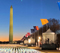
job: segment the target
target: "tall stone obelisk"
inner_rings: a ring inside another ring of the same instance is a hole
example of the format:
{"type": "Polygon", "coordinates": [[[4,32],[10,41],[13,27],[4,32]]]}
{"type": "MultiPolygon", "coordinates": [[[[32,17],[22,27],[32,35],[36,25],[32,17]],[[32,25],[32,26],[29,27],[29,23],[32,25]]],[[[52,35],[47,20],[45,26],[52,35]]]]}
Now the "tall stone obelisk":
{"type": "Polygon", "coordinates": [[[9,42],[12,43],[13,41],[13,9],[11,4],[10,11],[10,21],[9,32],[9,42]]]}

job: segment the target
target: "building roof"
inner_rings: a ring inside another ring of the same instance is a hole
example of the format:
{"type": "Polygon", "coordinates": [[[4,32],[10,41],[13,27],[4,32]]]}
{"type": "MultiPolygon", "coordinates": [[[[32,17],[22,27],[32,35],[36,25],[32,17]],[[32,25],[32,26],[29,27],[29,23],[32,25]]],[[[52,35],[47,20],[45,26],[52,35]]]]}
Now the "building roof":
{"type": "Polygon", "coordinates": [[[50,30],[50,28],[45,32],[42,34],[46,33],[44,34],[53,34],[51,33],[56,34],[50,30]]]}

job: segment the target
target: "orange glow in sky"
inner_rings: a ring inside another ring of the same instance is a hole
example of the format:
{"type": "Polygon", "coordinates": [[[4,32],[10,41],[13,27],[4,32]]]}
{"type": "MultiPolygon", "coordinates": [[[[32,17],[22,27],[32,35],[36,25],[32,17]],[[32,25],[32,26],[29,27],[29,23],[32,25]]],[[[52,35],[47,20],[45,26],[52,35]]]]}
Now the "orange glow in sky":
{"type": "MultiPolygon", "coordinates": [[[[0,36],[0,41],[9,41],[9,36],[0,36]]],[[[21,39],[22,37],[15,36],[14,38],[13,36],[13,41],[16,41],[21,39]]]]}

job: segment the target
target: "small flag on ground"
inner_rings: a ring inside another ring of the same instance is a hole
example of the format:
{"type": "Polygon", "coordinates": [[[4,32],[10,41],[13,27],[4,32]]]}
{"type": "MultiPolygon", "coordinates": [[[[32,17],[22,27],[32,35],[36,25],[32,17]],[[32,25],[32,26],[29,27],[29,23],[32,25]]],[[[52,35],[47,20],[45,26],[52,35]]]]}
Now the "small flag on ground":
{"type": "Polygon", "coordinates": [[[40,19],[43,26],[44,25],[48,23],[50,22],[46,19],[40,19]]]}

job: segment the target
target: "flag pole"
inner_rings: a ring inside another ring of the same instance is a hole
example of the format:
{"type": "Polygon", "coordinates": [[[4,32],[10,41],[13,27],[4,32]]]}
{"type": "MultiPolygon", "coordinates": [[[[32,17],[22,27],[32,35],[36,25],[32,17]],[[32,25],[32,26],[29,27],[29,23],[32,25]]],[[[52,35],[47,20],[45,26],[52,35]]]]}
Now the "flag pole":
{"type": "MultiPolygon", "coordinates": [[[[35,38],[35,26],[34,28],[34,40],[35,38]]],[[[35,42],[36,44],[36,39],[35,42]]]]}
{"type": "Polygon", "coordinates": [[[46,25],[46,32],[47,30],[47,23],[46,25]]]}
{"type": "MultiPolygon", "coordinates": [[[[38,31],[38,38],[39,36],[39,29],[38,31]]],[[[39,40],[38,42],[38,47],[39,45],[39,40]]]]}
{"type": "MultiPolygon", "coordinates": [[[[34,40],[35,38],[35,31],[34,33],[34,40]]],[[[35,39],[35,41],[36,41],[36,40],[35,39]]]]}
{"type": "MultiPolygon", "coordinates": [[[[60,22],[59,24],[59,31],[60,29],[60,22]]],[[[59,19],[58,22],[60,21],[59,19]]]]}
{"type": "MultiPolygon", "coordinates": [[[[40,38],[39,29],[38,31],[38,35],[40,38]]],[[[40,43],[41,41],[39,39],[39,46],[40,48],[40,43]]]]}
{"type": "MultiPolygon", "coordinates": [[[[34,34],[35,44],[36,44],[36,40],[35,33],[34,34]]],[[[36,46],[37,46],[38,45],[36,45],[36,46]]]]}
{"type": "MultiPolygon", "coordinates": [[[[42,44],[43,42],[43,33],[42,35],[42,44]]],[[[43,24],[42,26],[42,34],[43,32],[43,24]]]]}
{"type": "MultiPolygon", "coordinates": [[[[40,19],[42,23],[42,24],[43,25],[47,24],[48,23],[50,22],[46,19],[40,19]]],[[[42,35],[42,44],[43,42],[43,34],[42,35]]],[[[42,26],[42,33],[43,33],[43,26],[42,26]]],[[[47,30],[47,27],[46,28],[47,30]]]]}

